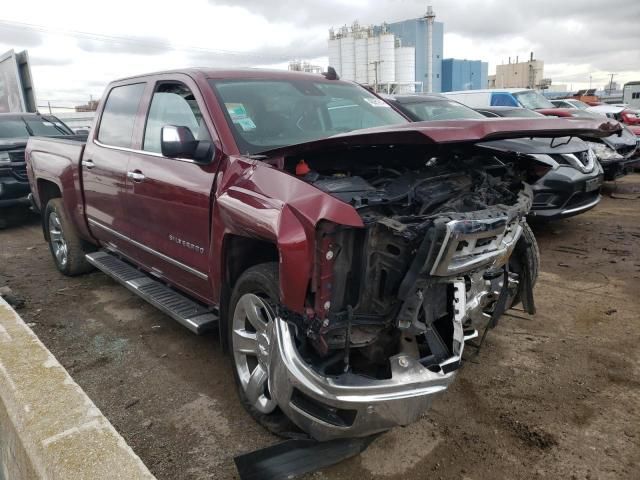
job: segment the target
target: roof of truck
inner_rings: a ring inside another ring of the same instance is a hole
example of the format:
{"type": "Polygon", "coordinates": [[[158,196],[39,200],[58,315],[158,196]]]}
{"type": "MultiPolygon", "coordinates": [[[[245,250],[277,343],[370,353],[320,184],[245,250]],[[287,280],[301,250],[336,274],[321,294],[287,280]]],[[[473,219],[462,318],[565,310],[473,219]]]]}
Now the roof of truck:
{"type": "Polygon", "coordinates": [[[342,80],[327,80],[322,74],[284,70],[253,68],[238,68],[234,69],[214,68],[197,68],[189,68],[154,72],[117,79],[115,82],[166,74],[185,74],[193,77],[198,76],[203,76],[207,78],[218,79],[289,79],[294,78],[333,82],[342,80]]]}

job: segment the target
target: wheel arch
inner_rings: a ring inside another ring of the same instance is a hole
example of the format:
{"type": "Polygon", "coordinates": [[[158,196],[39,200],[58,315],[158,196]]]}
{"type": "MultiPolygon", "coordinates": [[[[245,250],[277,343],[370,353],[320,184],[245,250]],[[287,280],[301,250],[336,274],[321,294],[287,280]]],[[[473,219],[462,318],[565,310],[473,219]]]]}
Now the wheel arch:
{"type": "Polygon", "coordinates": [[[54,198],[62,198],[62,191],[59,185],[50,180],[39,178],[37,181],[37,193],[40,206],[43,235],[46,241],[49,242],[49,235],[46,223],[45,213],[46,207],[49,201],[54,198]]]}
{"type": "Polygon", "coordinates": [[[219,308],[220,312],[219,330],[221,343],[224,351],[228,351],[227,330],[228,326],[226,321],[228,313],[229,303],[233,289],[239,277],[249,268],[262,263],[279,262],[280,257],[277,245],[273,241],[234,234],[228,234],[224,237],[222,249],[222,277],[219,308]]]}

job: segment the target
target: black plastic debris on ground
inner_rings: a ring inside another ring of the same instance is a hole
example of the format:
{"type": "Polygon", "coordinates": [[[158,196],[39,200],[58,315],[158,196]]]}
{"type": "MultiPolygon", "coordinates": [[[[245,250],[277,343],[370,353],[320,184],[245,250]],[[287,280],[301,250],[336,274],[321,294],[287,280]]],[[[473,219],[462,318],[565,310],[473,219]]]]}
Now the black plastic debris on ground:
{"type": "Polygon", "coordinates": [[[364,451],[376,436],[371,436],[364,438],[342,439],[323,442],[307,439],[288,440],[278,444],[235,457],[234,460],[241,480],[280,480],[289,479],[330,466],[354,456],[364,451]]]}

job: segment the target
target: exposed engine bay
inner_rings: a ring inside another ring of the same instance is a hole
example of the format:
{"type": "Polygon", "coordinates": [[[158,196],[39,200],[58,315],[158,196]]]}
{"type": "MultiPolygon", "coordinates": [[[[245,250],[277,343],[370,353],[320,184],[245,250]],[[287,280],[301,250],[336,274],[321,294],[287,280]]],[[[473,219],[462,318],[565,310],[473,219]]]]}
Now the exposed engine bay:
{"type": "Polygon", "coordinates": [[[351,154],[319,158],[288,159],[286,167],[308,183],[354,207],[362,218],[365,229],[349,228],[327,222],[319,224],[317,235],[315,275],[308,302],[308,314],[295,319],[299,349],[321,375],[334,375],[349,372],[377,379],[391,378],[390,358],[402,352],[408,353],[430,370],[448,372],[458,367],[464,336],[470,337],[476,328],[485,327],[511,305],[519,287],[519,272],[510,271],[508,260],[520,237],[525,216],[531,205],[531,190],[523,181],[524,175],[513,158],[467,150],[426,157],[410,150],[377,152],[373,149],[363,149],[351,154]]]}

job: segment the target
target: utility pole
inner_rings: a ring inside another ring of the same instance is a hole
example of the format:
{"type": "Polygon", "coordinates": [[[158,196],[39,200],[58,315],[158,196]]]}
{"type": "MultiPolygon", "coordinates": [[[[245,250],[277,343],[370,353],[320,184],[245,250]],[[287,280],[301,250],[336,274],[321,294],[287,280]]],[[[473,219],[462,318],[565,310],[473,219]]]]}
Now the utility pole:
{"type": "Polygon", "coordinates": [[[384,60],[378,60],[370,62],[371,65],[374,65],[374,73],[375,77],[374,90],[376,93],[378,90],[378,68],[379,64],[384,62],[384,60]]]}
{"type": "Polygon", "coordinates": [[[592,76],[590,73],[589,80],[589,88],[591,91],[592,87],[592,76]]]}
{"type": "Polygon", "coordinates": [[[429,5],[426,13],[424,17],[427,23],[427,89],[428,93],[433,93],[433,25],[436,17],[434,12],[432,6],[429,5]]]}
{"type": "Polygon", "coordinates": [[[617,73],[611,73],[610,76],[610,80],[608,92],[608,95],[611,95],[613,79],[616,74],[617,73]]]}

